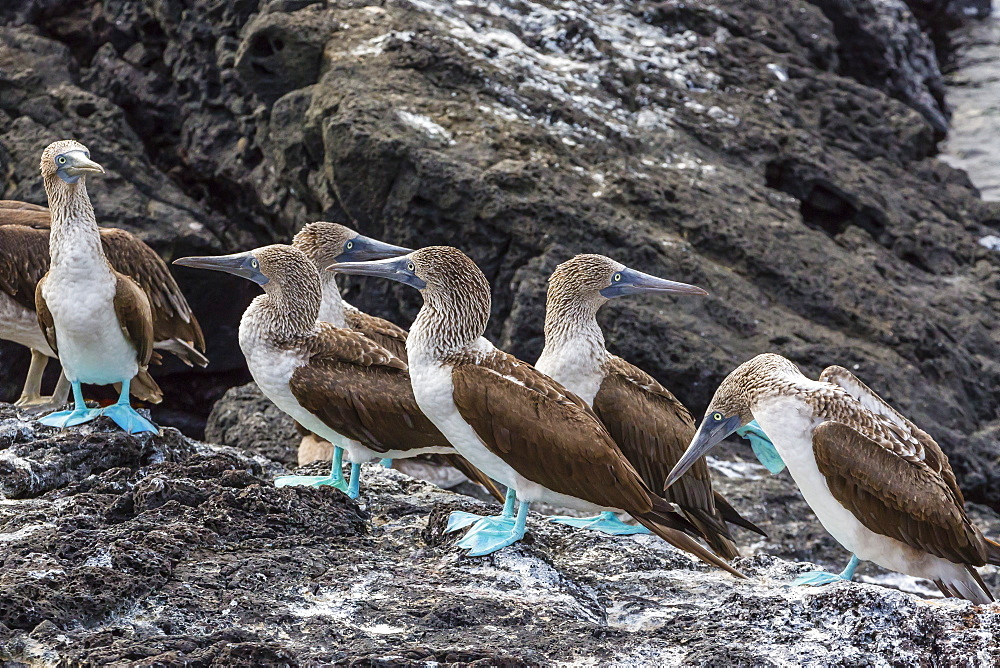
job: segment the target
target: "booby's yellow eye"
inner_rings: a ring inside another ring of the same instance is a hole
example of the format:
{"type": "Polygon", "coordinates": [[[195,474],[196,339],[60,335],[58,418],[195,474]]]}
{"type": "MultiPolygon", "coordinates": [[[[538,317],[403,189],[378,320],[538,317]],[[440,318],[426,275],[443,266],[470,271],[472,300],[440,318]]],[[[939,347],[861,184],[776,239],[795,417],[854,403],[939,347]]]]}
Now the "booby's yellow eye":
{"type": "Polygon", "coordinates": [[[407,265],[407,270],[411,271],[415,271],[415,266],[413,262],[408,260],[407,265]]]}
{"type": "Polygon", "coordinates": [[[712,418],[716,421],[721,421],[723,418],[722,414],[718,412],[714,412],[712,418]]]}
{"type": "Polygon", "coordinates": [[[346,244],[346,249],[349,250],[353,248],[353,241],[348,241],[346,244]]]}
{"type": "Polygon", "coordinates": [[[258,261],[256,259],[252,259],[250,264],[252,268],[257,269],[259,265],[258,261]]]}
{"type": "Polygon", "coordinates": [[[59,156],[57,159],[58,164],[63,165],[61,164],[66,164],[67,160],[64,156],[59,156]]]}
{"type": "Polygon", "coordinates": [[[623,279],[621,273],[616,273],[613,277],[614,282],[619,282],[623,279]]]}

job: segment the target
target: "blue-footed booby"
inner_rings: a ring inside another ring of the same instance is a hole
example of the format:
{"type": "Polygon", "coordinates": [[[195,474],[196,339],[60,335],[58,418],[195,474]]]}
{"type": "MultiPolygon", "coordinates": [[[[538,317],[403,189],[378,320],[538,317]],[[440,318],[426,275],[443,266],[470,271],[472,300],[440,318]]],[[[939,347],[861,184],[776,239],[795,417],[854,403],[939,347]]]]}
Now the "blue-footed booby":
{"type": "MultiPolygon", "coordinates": [[[[252,376],[263,393],[278,407],[310,431],[332,442],[341,442],[352,463],[347,492],[352,498],[359,494],[360,462],[381,458],[403,458],[426,454],[453,453],[453,447],[418,408],[411,389],[406,363],[364,334],[317,320],[322,300],[320,277],[311,261],[299,249],[284,245],[274,245],[228,256],[180,258],[174,264],[230,273],[255,282],[263,288],[264,294],[255,298],[242,317],[238,339],[252,376]]],[[[286,483],[319,483],[290,476],[286,483]]],[[[332,476],[323,476],[324,484],[334,484],[332,476]]]]}
{"type": "MultiPolygon", "coordinates": [[[[384,277],[412,286],[421,292],[424,302],[406,340],[411,380],[417,403],[461,455],[485,473],[514,491],[518,502],[515,516],[513,496],[501,517],[479,518],[458,544],[474,555],[489,554],[523,538],[529,503],[544,502],[587,512],[626,512],[663,539],[701,559],[738,575],[726,562],[683,532],[697,530],[665,501],[653,494],[585,402],[533,367],[498,349],[483,337],[490,314],[491,298],[489,282],[472,260],[453,247],[427,247],[401,257],[372,262],[333,265],[332,270],[340,273],[384,277]]],[[[449,530],[470,524],[467,513],[449,521],[449,530]]]]}
{"type": "MultiPolygon", "coordinates": [[[[318,221],[305,225],[294,237],[292,245],[302,251],[312,262],[319,273],[322,287],[322,299],[318,320],[363,334],[391,352],[406,363],[406,330],[385,319],[365,313],[344,300],[337,285],[335,274],[326,270],[333,264],[387,258],[409,253],[411,249],[393,245],[360,234],[351,228],[337,223],[318,221]]],[[[458,470],[470,480],[484,487],[489,493],[502,502],[506,500],[493,481],[472,466],[456,453],[438,456],[449,465],[458,470]]],[[[283,484],[333,484],[346,491],[341,469],[343,449],[340,445],[331,445],[333,466],[330,477],[288,476],[283,484]]],[[[305,447],[323,449],[324,440],[317,443],[318,437],[306,431],[300,446],[300,451],[305,447]]],[[[383,458],[383,466],[390,466],[392,459],[383,458]]]]}
{"type": "Polygon", "coordinates": [[[90,158],[89,150],[74,140],[52,142],[43,152],[40,165],[51,214],[50,267],[35,288],[35,306],[39,325],[52,352],[58,353],[64,372],[72,387],[75,409],[50,414],[38,421],[49,426],[65,427],[83,423],[103,414],[130,433],[158,432],[157,428],[129,405],[129,388],[133,378],[145,371],[153,354],[154,332],[149,299],[135,281],[114,269],[105,256],[95,215],[85,185],[86,174],[104,174],[104,169],[90,158]],[[103,409],[88,409],[82,396],[81,383],[104,384],[122,384],[118,402],[103,409]]]}
{"type": "Polygon", "coordinates": [[[853,555],[847,569],[838,576],[825,573],[812,574],[803,584],[815,584],[851,578],[859,560],[871,561],[887,569],[933,581],[946,596],[962,598],[982,604],[994,599],[974,567],[1000,563],[1000,545],[984,537],[965,514],[963,497],[946,456],[933,438],[890,406],[848,370],[835,365],[823,371],[818,382],[807,378],[792,361],[775,354],[762,354],[739,366],[720,385],[690,446],[668,478],[668,485],[678,479],[692,464],[739,427],[755,419],[778,451],[802,494],[828,532],[853,555]]]}
{"type": "MultiPolygon", "coordinates": [[[[549,279],[544,331],[546,344],[535,368],[557,381],[592,407],[620,448],[651,490],[661,490],[670,470],[679,461],[696,430],[691,414],[673,394],[647,373],[606,350],[604,335],[595,315],[610,299],[637,294],[667,294],[708,295],[702,288],[647,275],[602,255],[582,254],[559,265],[549,279]]],[[[762,533],[757,527],[740,516],[723,497],[714,491],[707,464],[700,459],[665,495],[700,532],[717,554],[731,560],[739,554],[726,525],[727,520],[762,533]]],[[[623,523],[610,513],[596,518],[551,518],[561,523],[618,534],[648,531],[645,527],[623,523]]]]}
{"type": "MultiPolygon", "coordinates": [[[[32,349],[31,363],[21,396],[14,405],[35,410],[55,409],[65,404],[71,386],[62,373],[53,394],[47,397],[41,395],[42,375],[50,357],[56,357],[38,325],[34,296],[37,283],[49,269],[50,212],[47,208],[24,202],[0,200],[0,339],[11,340],[32,349]]],[[[170,352],[187,365],[207,366],[204,338],[199,324],[163,260],[147,245],[134,235],[120,229],[102,228],[100,234],[104,253],[114,269],[136,281],[149,298],[153,319],[154,349],[170,352]]],[[[131,394],[149,403],[158,403],[163,396],[154,380],[141,371],[130,387],[131,394]]]]}

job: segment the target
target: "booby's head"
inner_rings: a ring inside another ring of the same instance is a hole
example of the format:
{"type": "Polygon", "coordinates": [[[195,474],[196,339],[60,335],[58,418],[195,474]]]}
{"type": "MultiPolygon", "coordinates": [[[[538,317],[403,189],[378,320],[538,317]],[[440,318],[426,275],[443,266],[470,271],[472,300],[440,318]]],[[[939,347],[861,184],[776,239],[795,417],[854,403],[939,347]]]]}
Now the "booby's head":
{"type": "Polygon", "coordinates": [[[91,160],[89,149],[82,144],[74,140],[61,140],[50,144],[43,152],[40,167],[43,178],[48,182],[57,177],[67,184],[76,184],[82,176],[89,174],[104,174],[105,170],[101,165],[91,160]]]}
{"type": "Polygon", "coordinates": [[[757,356],[742,364],[729,374],[717,389],[702,421],[687,450],[667,477],[665,488],[677,480],[696,462],[738,429],[754,420],[753,409],[759,399],[770,389],[777,389],[792,377],[802,375],[797,366],[788,359],[774,353],[765,353],[757,356]]]}
{"type": "Polygon", "coordinates": [[[293,245],[307,255],[319,271],[323,271],[335,263],[365,261],[394,257],[409,253],[412,249],[393,245],[362,235],[350,228],[340,224],[321,221],[306,224],[293,238],[293,245]]]}
{"type": "Polygon", "coordinates": [[[491,305],[490,285],[482,272],[470,258],[456,248],[445,246],[432,246],[414,251],[401,257],[376,261],[335,264],[329,269],[337,273],[387,278],[416,288],[421,292],[425,304],[414,325],[413,333],[419,331],[418,322],[436,330],[434,336],[447,340],[449,349],[469,345],[484,334],[489,317],[491,305]]]}
{"type": "Polygon", "coordinates": [[[238,276],[258,284],[284,310],[295,313],[302,322],[298,324],[310,327],[315,323],[320,304],[321,290],[319,275],[312,263],[302,251],[288,245],[275,244],[240,253],[220,256],[201,256],[180,258],[173,261],[175,265],[218,271],[238,276]]]}
{"type": "Polygon", "coordinates": [[[648,294],[667,294],[708,295],[704,289],[695,286],[659,278],[631,268],[606,256],[594,254],[581,254],[559,265],[550,278],[547,296],[547,316],[567,317],[571,311],[584,316],[595,315],[598,309],[610,299],[629,295],[648,294]]]}

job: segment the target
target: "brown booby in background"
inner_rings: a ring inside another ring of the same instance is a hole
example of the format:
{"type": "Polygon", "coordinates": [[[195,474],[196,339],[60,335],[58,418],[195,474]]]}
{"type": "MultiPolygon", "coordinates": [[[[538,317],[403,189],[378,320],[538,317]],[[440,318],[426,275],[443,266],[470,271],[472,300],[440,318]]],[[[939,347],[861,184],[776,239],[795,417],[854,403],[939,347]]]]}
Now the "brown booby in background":
{"type": "Polygon", "coordinates": [[[836,365],[825,369],[817,382],[805,377],[794,363],[776,354],[762,354],[739,366],[721,383],[687,452],[669,476],[668,485],[678,479],[692,464],[739,427],[755,419],[773,443],[805,499],[828,532],[855,556],[840,576],[818,571],[799,578],[797,584],[822,584],[852,577],[859,560],[871,561],[887,569],[933,581],[945,595],[985,604],[994,600],[975,568],[989,563],[1000,566],[1000,545],[984,537],[965,513],[963,496],[948,460],[934,439],[895,410],[849,371],[836,365]]]}
{"type": "MultiPolygon", "coordinates": [[[[428,247],[401,257],[372,262],[339,264],[331,268],[338,273],[384,277],[419,289],[425,301],[410,331],[407,346],[413,390],[419,407],[468,461],[515,492],[519,505],[514,518],[512,502],[501,517],[480,518],[458,544],[474,555],[488,554],[520,540],[524,536],[529,502],[543,502],[584,511],[624,511],[671,544],[738,575],[726,562],[683,532],[697,530],[665,501],[652,493],[586,403],[529,365],[500,350],[483,338],[491,308],[490,286],[480,269],[462,252],[449,246],[428,247]]],[[[468,524],[468,513],[448,525],[452,530],[468,524]]]]}
{"type": "MultiPolygon", "coordinates": [[[[559,265],[549,279],[544,330],[546,343],[535,367],[558,382],[591,406],[620,448],[651,490],[661,490],[668,474],[686,450],[696,430],[691,414],[671,393],[647,373],[606,349],[604,336],[596,317],[598,310],[611,299],[628,295],[651,294],[707,295],[705,289],[644,274],[602,255],[581,254],[559,265]]],[[[739,555],[724,520],[760,531],[741,516],[714,490],[707,464],[701,459],[665,493],[665,498],[676,505],[687,519],[698,528],[715,552],[729,560],[739,555]]],[[[596,518],[551,518],[557,522],[618,534],[636,533],[646,528],[623,523],[610,513],[596,518]]]]}

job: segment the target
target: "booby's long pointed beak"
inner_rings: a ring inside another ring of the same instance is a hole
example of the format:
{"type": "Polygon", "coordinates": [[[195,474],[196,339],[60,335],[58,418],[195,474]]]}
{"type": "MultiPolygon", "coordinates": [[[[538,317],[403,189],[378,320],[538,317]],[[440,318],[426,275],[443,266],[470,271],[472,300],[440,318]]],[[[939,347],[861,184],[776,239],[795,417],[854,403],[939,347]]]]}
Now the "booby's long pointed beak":
{"type": "Polygon", "coordinates": [[[656,293],[665,293],[695,295],[706,295],[710,293],[699,287],[684,283],[672,281],[653,276],[630,268],[624,268],[613,276],[611,285],[601,290],[601,295],[609,299],[629,295],[656,293]]]}
{"type": "Polygon", "coordinates": [[[701,458],[720,443],[740,426],[741,420],[738,415],[716,421],[711,414],[703,420],[690,445],[669,474],[664,484],[664,489],[668,488],[701,458]]]}
{"type": "Polygon", "coordinates": [[[180,258],[172,262],[176,265],[224,272],[250,280],[260,285],[266,284],[270,281],[260,270],[258,261],[252,252],[248,252],[219,256],[197,256],[180,258]]]}
{"type": "Polygon", "coordinates": [[[378,277],[392,280],[412,286],[419,290],[425,288],[427,283],[416,275],[414,265],[408,254],[402,257],[369,262],[355,262],[339,263],[331,266],[328,270],[336,273],[343,274],[378,277]]]}
{"type": "Polygon", "coordinates": [[[69,177],[82,176],[88,174],[102,174],[106,173],[104,168],[99,164],[93,161],[82,151],[70,151],[63,155],[67,160],[67,164],[61,168],[69,177]]]}
{"type": "Polygon", "coordinates": [[[345,244],[344,251],[336,257],[336,262],[353,262],[377,260],[396,257],[410,253],[413,249],[390,244],[362,235],[358,235],[345,244]]]}

